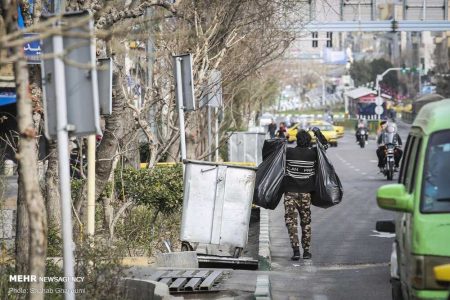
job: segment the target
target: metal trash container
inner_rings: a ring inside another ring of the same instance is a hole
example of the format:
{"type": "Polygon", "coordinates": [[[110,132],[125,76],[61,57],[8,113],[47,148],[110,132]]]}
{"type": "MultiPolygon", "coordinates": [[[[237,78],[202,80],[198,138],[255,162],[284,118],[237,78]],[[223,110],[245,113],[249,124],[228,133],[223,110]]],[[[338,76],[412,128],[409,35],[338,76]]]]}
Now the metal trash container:
{"type": "Polygon", "coordinates": [[[231,136],[228,142],[228,160],[234,162],[252,162],[258,165],[262,162],[262,150],[266,136],[266,132],[235,132],[231,134],[230,132],[231,136]]]}
{"type": "Polygon", "coordinates": [[[247,243],[250,218],[256,172],[256,168],[190,160],[185,160],[184,197],[181,230],[182,251],[193,250],[189,243],[196,243],[231,246],[235,248],[234,257],[238,257],[247,243]]]}

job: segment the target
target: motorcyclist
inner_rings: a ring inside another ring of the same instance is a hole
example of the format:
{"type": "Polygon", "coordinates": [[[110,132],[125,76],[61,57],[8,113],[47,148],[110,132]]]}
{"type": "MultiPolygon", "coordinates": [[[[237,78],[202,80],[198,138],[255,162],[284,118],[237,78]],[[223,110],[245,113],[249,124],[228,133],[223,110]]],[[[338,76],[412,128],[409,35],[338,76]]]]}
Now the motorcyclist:
{"type": "Polygon", "coordinates": [[[399,163],[401,159],[403,152],[401,149],[402,141],[397,131],[395,124],[390,123],[386,123],[387,125],[383,130],[378,137],[377,142],[378,148],[376,152],[378,159],[378,167],[380,168],[380,172],[384,172],[384,167],[386,156],[386,144],[393,144],[395,148],[394,149],[394,157],[395,167],[394,172],[398,172],[399,163]]]}
{"type": "Polygon", "coordinates": [[[356,142],[358,142],[358,137],[360,134],[361,130],[364,130],[365,132],[365,141],[369,140],[368,139],[368,133],[369,131],[366,124],[364,119],[360,119],[355,127],[355,134],[356,142]]]}

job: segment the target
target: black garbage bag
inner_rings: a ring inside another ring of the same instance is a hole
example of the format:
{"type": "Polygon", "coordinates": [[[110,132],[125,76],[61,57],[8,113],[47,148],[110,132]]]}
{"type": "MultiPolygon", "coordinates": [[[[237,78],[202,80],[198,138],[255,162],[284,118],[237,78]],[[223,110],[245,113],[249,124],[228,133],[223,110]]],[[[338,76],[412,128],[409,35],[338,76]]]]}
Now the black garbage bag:
{"type": "Polygon", "coordinates": [[[335,205],[340,203],[342,199],[343,195],[343,188],[339,178],[332,164],[328,159],[326,155],[325,150],[323,146],[320,142],[317,142],[317,164],[315,180],[315,192],[311,194],[311,204],[315,206],[323,208],[327,208],[335,205]]]}
{"type": "Polygon", "coordinates": [[[283,180],[285,173],[286,147],[286,141],[283,139],[272,139],[264,141],[263,152],[263,162],[259,165],[256,173],[255,188],[253,198],[253,203],[258,206],[268,209],[275,209],[279,203],[283,194],[282,187],[283,180]]]}

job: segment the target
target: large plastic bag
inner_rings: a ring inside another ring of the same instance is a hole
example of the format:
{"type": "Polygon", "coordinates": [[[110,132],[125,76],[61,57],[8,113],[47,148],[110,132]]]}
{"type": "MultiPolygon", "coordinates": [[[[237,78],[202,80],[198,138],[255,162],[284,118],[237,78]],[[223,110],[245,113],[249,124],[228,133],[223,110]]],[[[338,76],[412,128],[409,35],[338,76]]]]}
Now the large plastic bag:
{"type": "Polygon", "coordinates": [[[326,155],[325,150],[322,144],[319,141],[317,144],[317,163],[315,183],[315,191],[316,192],[312,193],[311,204],[315,206],[323,208],[327,208],[335,205],[340,203],[342,199],[343,195],[343,188],[339,178],[332,164],[328,159],[326,155]]]}
{"type": "Polygon", "coordinates": [[[279,203],[283,194],[282,187],[283,180],[285,173],[286,147],[286,141],[282,139],[272,139],[264,141],[263,150],[263,162],[259,165],[256,173],[255,188],[253,198],[253,203],[258,206],[268,209],[275,209],[279,203]]]}

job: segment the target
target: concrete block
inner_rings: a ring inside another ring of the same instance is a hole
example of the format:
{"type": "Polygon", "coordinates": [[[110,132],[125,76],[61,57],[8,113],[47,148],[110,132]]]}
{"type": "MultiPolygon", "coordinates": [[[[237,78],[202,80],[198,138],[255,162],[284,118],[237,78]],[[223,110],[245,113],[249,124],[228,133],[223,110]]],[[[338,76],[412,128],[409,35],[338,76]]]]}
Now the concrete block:
{"type": "Polygon", "coordinates": [[[170,295],[168,286],[162,283],[154,281],[148,280],[143,280],[128,278],[124,278],[122,282],[123,288],[123,294],[124,300],[168,300],[183,299],[183,297],[174,297],[170,295]]]}
{"type": "Polygon", "coordinates": [[[270,282],[269,275],[258,275],[256,283],[256,287],[254,295],[256,299],[271,299],[271,287],[270,282]]]}
{"type": "Polygon", "coordinates": [[[198,268],[199,266],[197,257],[197,253],[194,251],[187,251],[183,252],[179,252],[163,253],[156,255],[156,264],[158,267],[181,268],[198,268]]]}

